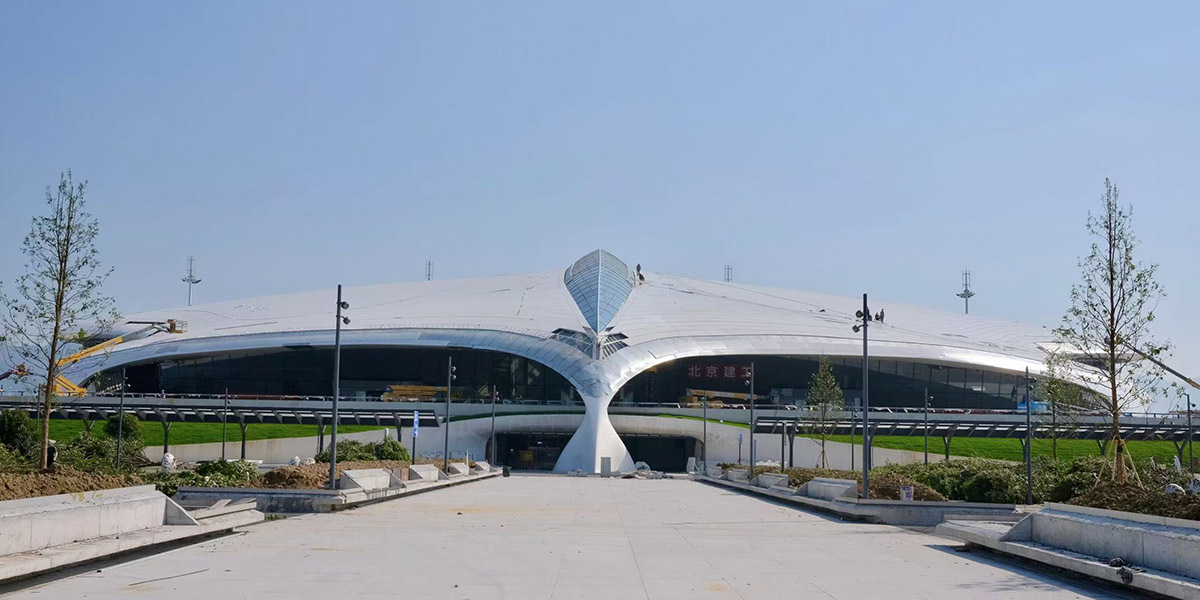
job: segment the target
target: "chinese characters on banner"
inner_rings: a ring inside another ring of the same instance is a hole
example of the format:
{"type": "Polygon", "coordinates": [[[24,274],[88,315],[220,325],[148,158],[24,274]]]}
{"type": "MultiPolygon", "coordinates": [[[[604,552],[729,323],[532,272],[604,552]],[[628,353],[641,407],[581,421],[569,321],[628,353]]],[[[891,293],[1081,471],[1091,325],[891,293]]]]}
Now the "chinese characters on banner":
{"type": "Polygon", "coordinates": [[[728,379],[732,380],[743,379],[748,379],[752,368],[748,365],[692,365],[687,368],[687,377],[690,379],[705,379],[709,380],[722,379],[728,379]]]}

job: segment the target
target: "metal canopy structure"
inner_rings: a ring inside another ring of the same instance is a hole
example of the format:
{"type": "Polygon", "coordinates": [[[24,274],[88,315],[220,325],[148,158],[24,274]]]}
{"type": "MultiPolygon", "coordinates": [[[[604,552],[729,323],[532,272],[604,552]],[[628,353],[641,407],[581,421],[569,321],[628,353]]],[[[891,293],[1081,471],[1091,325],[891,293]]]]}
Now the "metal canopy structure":
{"type": "MultiPolygon", "coordinates": [[[[332,425],[332,408],[328,402],[304,401],[225,400],[219,399],[180,399],[137,397],[124,400],[124,413],[136,415],[142,421],[170,423],[176,422],[219,423],[325,425],[332,425]]],[[[372,425],[402,427],[412,427],[414,410],[406,406],[377,402],[343,401],[339,408],[339,425],[372,425]]],[[[120,412],[119,398],[90,396],[61,403],[51,413],[51,419],[103,420],[120,412]]],[[[0,410],[11,409],[23,410],[36,418],[41,408],[35,398],[27,401],[0,400],[0,410]]],[[[420,426],[425,427],[439,427],[444,417],[424,411],[420,416],[420,426]]]]}
{"type": "MultiPolygon", "coordinates": [[[[882,416],[874,413],[870,420],[872,436],[924,436],[944,438],[977,438],[1026,439],[1027,428],[1023,415],[955,415],[953,419],[931,413],[929,417],[928,430],[921,414],[882,416]]],[[[1109,440],[1112,422],[1103,417],[1086,417],[1052,422],[1043,415],[1032,426],[1034,439],[1087,439],[1101,441],[1109,440]]],[[[1128,441],[1171,441],[1179,443],[1186,441],[1188,428],[1183,416],[1175,418],[1131,418],[1123,421],[1120,429],[1122,438],[1128,441]]],[[[815,420],[797,418],[771,417],[756,419],[755,433],[782,434],[786,426],[798,432],[804,432],[806,427],[817,427],[815,420]]],[[[831,435],[862,435],[862,422],[850,416],[829,421],[820,427],[831,435]]]]}

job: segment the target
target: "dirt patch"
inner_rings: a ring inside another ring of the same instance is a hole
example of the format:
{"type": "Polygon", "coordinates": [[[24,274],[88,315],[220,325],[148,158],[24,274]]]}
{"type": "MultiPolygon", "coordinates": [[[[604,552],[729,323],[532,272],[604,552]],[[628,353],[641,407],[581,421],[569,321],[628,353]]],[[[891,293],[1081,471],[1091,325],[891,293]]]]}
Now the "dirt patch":
{"type": "Polygon", "coordinates": [[[1200,496],[1181,494],[1170,495],[1154,490],[1145,489],[1132,484],[1121,484],[1109,482],[1102,482],[1083,494],[1068,501],[1068,504],[1113,510],[1132,512],[1184,519],[1200,520],[1200,496]]]}
{"type": "MultiPolygon", "coordinates": [[[[279,467],[264,474],[259,482],[258,487],[282,489],[326,489],[329,477],[329,463],[318,463],[313,465],[285,466],[279,467]]],[[[338,476],[344,470],[369,469],[379,468],[389,470],[399,468],[406,468],[411,464],[406,461],[352,461],[338,463],[338,476]]]]}
{"type": "Polygon", "coordinates": [[[133,475],[108,475],[82,472],[66,467],[60,466],[52,473],[0,474],[0,501],[118,488],[144,484],[143,480],[133,475]]]}

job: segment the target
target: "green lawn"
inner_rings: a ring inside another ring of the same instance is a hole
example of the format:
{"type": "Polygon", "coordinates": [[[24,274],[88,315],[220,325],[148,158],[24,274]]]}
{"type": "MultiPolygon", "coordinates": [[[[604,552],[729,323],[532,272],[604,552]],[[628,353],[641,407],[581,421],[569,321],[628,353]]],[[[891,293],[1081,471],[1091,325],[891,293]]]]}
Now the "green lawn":
{"type": "MultiPolygon", "coordinates": [[[[1018,461],[1024,460],[1021,441],[1016,439],[958,438],[952,440],[950,447],[951,455],[1018,461]]],[[[1174,444],[1169,441],[1155,441],[1139,442],[1135,441],[1127,443],[1133,458],[1144,459],[1152,456],[1159,462],[1169,464],[1177,453],[1174,444]]],[[[1094,440],[1058,440],[1058,456],[1060,460],[1068,460],[1081,456],[1097,456],[1100,448],[1094,440]]],[[[874,443],[879,447],[920,452],[924,451],[924,437],[877,436],[874,443]]],[[[1036,439],[1032,442],[1034,456],[1052,456],[1052,440],[1036,439]]],[[[928,442],[930,455],[944,455],[944,448],[941,438],[931,437],[928,442]]],[[[850,436],[828,436],[828,440],[846,443],[850,442],[850,436]]]]}
{"type": "MultiPolygon", "coordinates": [[[[222,423],[185,423],[172,423],[170,435],[170,445],[218,442],[222,440],[222,423]]],[[[318,435],[318,428],[314,425],[250,424],[247,428],[247,440],[256,440],[297,437],[314,437],[318,435]]],[[[51,438],[63,442],[68,441],[82,433],[85,429],[82,420],[51,420],[51,438]]],[[[161,446],[163,439],[163,428],[159,422],[141,422],[141,428],[146,446],[161,446]]],[[[338,433],[352,433],[384,428],[380,426],[363,426],[341,425],[338,433]]],[[[227,430],[227,441],[236,442],[240,441],[240,427],[235,423],[230,423],[227,430]]],[[[104,422],[96,422],[92,432],[97,435],[103,435],[104,422]]],[[[325,435],[329,434],[328,427],[325,435]]]]}
{"type": "MultiPolygon", "coordinates": [[[[950,455],[1017,461],[1023,461],[1023,453],[1021,441],[1017,439],[959,438],[951,440],[950,455]]],[[[1127,442],[1131,454],[1136,459],[1145,459],[1152,456],[1160,463],[1169,464],[1177,454],[1174,444],[1169,441],[1127,442]]],[[[1060,460],[1069,460],[1081,456],[1094,456],[1099,454],[1099,447],[1094,440],[1063,439],[1058,441],[1058,456],[1060,460]]],[[[919,452],[924,452],[924,437],[876,436],[875,443],[878,447],[919,452]]],[[[1034,439],[1033,444],[1034,456],[1052,456],[1052,440],[1034,439]]],[[[944,447],[940,437],[929,437],[929,451],[931,455],[944,455],[944,447]]],[[[702,420],[702,418],[683,415],[660,414],[659,417],[702,420]]],[[[850,436],[828,436],[829,441],[850,443],[850,436]]],[[[725,422],[726,425],[748,429],[748,423],[725,422]]],[[[860,439],[856,437],[854,443],[861,443],[860,439]]],[[[819,437],[814,435],[806,435],[802,437],[819,437]]],[[[708,419],[714,424],[718,420],[708,419]]]]}

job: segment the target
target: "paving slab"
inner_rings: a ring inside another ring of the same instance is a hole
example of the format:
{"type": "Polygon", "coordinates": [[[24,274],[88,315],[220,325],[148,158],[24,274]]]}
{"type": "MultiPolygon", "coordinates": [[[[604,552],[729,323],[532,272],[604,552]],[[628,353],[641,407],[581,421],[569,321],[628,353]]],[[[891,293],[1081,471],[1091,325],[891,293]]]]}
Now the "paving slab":
{"type": "Polygon", "coordinates": [[[304,515],[258,525],[241,534],[11,592],[6,598],[168,598],[175,600],[226,598],[364,598],[529,599],[819,598],[823,599],[1102,598],[1127,597],[1099,584],[1067,579],[982,554],[954,552],[956,543],[915,530],[844,521],[684,479],[645,480],[518,475],[488,480],[339,513],[304,515]]]}

